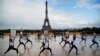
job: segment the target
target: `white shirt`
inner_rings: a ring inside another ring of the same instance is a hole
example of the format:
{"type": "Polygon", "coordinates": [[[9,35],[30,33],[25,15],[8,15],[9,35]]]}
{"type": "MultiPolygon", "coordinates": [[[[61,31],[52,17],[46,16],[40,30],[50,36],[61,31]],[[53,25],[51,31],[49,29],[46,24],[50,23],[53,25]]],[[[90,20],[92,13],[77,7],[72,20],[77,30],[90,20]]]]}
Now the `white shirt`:
{"type": "Polygon", "coordinates": [[[10,46],[14,46],[14,43],[12,42],[10,42],[10,46]]]}
{"type": "Polygon", "coordinates": [[[47,48],[49,47],[49,41],[48,43],[46,40],[45,45],[44,47],[47,48]]]}
{"type": "Polygon", "coordinates": [[[20,42],[23,42],[23,38],[22,39],[21,37],[20,42]]]}

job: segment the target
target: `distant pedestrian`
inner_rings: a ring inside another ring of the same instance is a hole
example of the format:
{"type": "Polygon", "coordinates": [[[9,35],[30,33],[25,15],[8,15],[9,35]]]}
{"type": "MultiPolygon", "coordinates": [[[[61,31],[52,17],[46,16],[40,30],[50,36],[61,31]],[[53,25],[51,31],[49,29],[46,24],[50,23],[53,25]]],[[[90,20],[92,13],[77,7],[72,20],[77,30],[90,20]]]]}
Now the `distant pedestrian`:
{"type": "Polygon", "coordinates": [[[76,39],[76,34],[74,33],[73,37],[73,41],[77,40],[76,39]]]}

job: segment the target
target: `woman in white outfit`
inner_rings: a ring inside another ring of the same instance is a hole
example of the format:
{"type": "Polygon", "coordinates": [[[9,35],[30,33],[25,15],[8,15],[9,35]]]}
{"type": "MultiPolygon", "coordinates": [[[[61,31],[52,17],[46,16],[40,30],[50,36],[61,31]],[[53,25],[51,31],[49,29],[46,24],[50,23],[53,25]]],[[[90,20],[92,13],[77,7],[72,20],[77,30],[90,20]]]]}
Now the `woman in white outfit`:
{"type": "Polygon", "coordinates": [[[49,50],[52,56],[52,51],[50,47],[49,46],[49,40],[48,35],[48,31],[44,31],[45,38],[43,42],[42,41],[42,46],[40,47],[43,47],[39,54],[39,56],[40,56],[41,53],[46,50],[49,50]]]}
{"type": "Polygon", "coordinates": [[[15,38],[13,36],[9,35],[10,39],[9,37],[9,47],[5,53],[4,52],[4,56],[8,51],[13,50],[15,50],[18,55],[18,49],[14,47],[14,42],[15,38]]]}

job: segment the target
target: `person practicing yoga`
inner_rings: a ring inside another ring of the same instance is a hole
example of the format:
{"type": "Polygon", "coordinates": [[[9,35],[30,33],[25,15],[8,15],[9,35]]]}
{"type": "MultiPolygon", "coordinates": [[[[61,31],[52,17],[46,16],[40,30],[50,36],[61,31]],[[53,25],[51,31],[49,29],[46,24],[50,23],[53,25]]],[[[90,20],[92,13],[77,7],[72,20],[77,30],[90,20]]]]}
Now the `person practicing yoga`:
{"type": "Polygon", "coordinates": [[[59,46],[62,42],[66,42],[66,39],[65,34],[63,34],[61,40],[61,42],[59,44],[59,46]]]}
{"type": "Polygon", "coordinates": [[[73,41],[71,41],[71,48],[68,53],[69,53],[69,55],[73,48],[77,49],[76,50],[76,54],[78,54],[78,49],[76,45],[74,43],[76,39],[76,34],[74,34],[73,39],[73,41]]]}
{"type": "Polygon", "coordinates": [[[26,37],[26,41],[25,45],[29,42],[30,42],[32,46],[33,45],[32,41],[29,39],[29,34],[26,33],[25,36],[26,34],[25,39],[26,37]]]}
{"type": "Polygon", "coordinates": [[[44,32],[45,38],[43,42],[42,41],[42,45],[43,46],[39,47],[43,49],[40,51],[39,56],[40,56],[40,54],[46,50],[49,50],[52,56],[53,54],[51,48],[49,46],[49,42],[48,31],[46,29],[44,32]],[[43,47],[44,48],[42,48],[42,47],[43,47]]]}
{"type": "Polygon", "coordinates": [[[90,45],[90,49],[94,44],[97,44],[97,48],[98,46],[99,48],[98,43],[95,39],[96,39],[96,33],[93,33],[93,39],[92,40],[93,44],[90,45]]]}
{"type": "Polygon", "coordinates": [[[14,47],[14,43],[15,37],[11,36],[10,34],[9,36],[9,46],[7,50],[4,54],[4,56],[5,56],[6,53],[11,50],[15,50],[18,56],[18,49],[14,47]]]}
{"type": "Polygon", "coordinates": [[[69,33],[66,33],[65,38],[66,38],[65,43],[63,47],[63,48],[67,45],[65,44],[69,44],[69,45],[71,48],[70,43],[68,40],[69,36],[69,33]]]}
{"type": "Polygon", "coordinates": [[[86,45],[86,33],[84,32],[85,33],[82,32],[81,34],[81,38],[80,45],[82,41],[84,41],[86,45]]]}
{"type": "Polygon", "coordinates": [[[23,37],[23,33],[21,31],[20,33],[19,44],[17,48],[18,49],[20,45],[23,45],[24,47],[25,50],[26,48],[26,47],[23,41],[24,41],[23,37]]]}
{"type": "Polygon", "coordinates": [[[70,53],[74,47],[76,50],[76,54],[78,54],[78,49],[74,43],[74,41],[71,41],[71,48],[68,53],[70,53]]]}

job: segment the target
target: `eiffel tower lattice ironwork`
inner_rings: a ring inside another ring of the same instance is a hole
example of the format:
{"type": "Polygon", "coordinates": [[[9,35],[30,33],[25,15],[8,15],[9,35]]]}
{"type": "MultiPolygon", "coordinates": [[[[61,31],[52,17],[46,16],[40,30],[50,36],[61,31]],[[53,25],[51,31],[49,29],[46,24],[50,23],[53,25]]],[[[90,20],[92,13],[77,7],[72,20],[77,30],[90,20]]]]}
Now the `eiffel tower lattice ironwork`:
{"type": "Polygon", "coordinates": [[[51,28],[48,17],[48,4],[47,0],[46,1],[45,3],[46,5],[45,18],[44,23],[42,29],[42,31],[46,30],[51,31],[51,28]]]}

